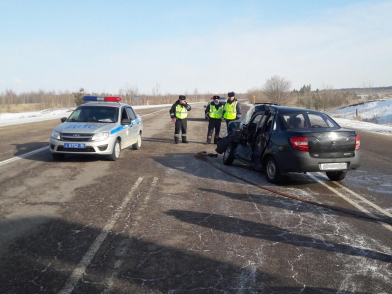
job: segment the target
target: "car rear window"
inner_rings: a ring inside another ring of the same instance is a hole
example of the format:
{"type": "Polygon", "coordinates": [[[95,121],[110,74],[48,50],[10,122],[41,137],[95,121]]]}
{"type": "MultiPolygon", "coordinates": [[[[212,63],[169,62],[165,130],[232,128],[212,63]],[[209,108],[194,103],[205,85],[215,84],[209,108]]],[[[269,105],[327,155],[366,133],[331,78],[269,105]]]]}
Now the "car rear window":
{"type": "Polygon", "coordinates": [[[326,115],[321,113],[287,113],[285,114],[280,114],[280,118],[283,124],[284,128],[289,129],[294,129],[325,128],[334,128],[339,126],[326,115]]]}

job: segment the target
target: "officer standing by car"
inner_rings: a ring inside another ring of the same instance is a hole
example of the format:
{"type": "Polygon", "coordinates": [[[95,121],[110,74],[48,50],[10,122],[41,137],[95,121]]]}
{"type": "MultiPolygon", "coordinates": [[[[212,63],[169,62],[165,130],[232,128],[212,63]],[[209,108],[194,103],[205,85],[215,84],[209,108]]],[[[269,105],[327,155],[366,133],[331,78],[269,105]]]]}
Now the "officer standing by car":
{"type": "Polygon", "coordinates": [[[206,144],[210,144],[212,139],[212,135],[215,128],[214,143],[215,144],[217,144],[219,139],[219,135],[221,126],[221,120],[223,116],[223,112],[224,106],[220,101],[220,97],[218,96],[213,96],[213,102],[211,102],[205,110],[206,117],[210,118],[209,119],[207,138],[206,144]]]}
{"type": "Polygon", "coordinates": [[[174,138],[175,144],[179,144],[179,135],[181,130],[182,136],[182,143],[188,143],[186,136],[187,136],[187,124],[188,110],[189,112],[191,110],[191,106],[185,101],[187,96],[183,95],[179,95],[179,99],[173,104],[169,112],[172,119],[176,119],[175,124],[175,129],[174,138]]]}
{"type": "Polygon", "coordinates": [[[223,117],[226,121],[226,125],[228,129],[228,123],[235,120],[239,120],[241,117],[241,109],[240,105],[238,101],[235,97],[235,93],[233,92],[229,92],[228,95],[228,99],[224,107],[224,110],[223,117]]]}

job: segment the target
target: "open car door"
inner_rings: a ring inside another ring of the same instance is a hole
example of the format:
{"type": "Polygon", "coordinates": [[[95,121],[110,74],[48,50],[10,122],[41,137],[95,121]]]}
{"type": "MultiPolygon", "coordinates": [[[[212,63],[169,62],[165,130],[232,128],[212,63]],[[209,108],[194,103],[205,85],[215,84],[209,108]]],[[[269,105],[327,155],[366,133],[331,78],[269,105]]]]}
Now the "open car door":
{"type": "Polygon", "coordinates": [[[261,159],[262,159],[267,147],[271,137],[272,131],[273,133],[275,115],[268,112],[263,117],[259,122],[254,138],[252,147],[253,147],[252,161],[254,162],[254,167],[258,170],[262,168],[261,163],[261,159]]]}

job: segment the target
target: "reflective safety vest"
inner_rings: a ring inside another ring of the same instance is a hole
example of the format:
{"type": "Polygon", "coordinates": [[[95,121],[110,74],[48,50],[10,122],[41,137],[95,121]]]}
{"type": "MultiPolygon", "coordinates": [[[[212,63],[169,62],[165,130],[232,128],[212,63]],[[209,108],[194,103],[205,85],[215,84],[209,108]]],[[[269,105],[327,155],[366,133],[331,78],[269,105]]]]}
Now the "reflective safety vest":
{"type": "Polygon", "coordinates": [[[209,114],[210,118],[221,119],[223,116],[223,111],[224,107],[222,104],[218,109],[218,111],[216,108],[214,104],[212,102],[210,105],[210,109],[209,114]]]}
{"type": "Polygon", "coordinates": [[[231,120],[236,119],[236,113],[237,115],[236,109],[237,101],[236,101],[232,103],[226,103],[225,106],[225,112],[223,118],[231,120]]]}
{"type": "Polygon", "coordinates": [[[187,111],[186,107],[179,104],[176,107],[176,112],[175,114],[178,119],[183,119],[187,118],[187,111]]]}

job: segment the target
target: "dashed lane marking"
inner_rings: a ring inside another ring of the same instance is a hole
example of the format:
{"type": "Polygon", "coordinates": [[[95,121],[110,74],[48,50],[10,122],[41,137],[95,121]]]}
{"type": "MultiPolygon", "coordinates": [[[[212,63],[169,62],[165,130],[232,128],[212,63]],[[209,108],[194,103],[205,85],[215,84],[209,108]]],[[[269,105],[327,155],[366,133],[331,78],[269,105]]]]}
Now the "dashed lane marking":
{"type": "Polygon", "coordinates": [[[71,293],[79,280],[85,272],[85,270],[100,247],[118,219],[124,208],[128,203],[133,196],[135,191],[143,180],[140,176],[133,186],[121,205],[117,210],[116,214],[110,219],[100,233],[73,272],[62,289],[58,294],[67,294],[71,293]]]}
{"type": "MultiPolygon", "coordinates": [[[[127,252],[128,252],[129,248],[128,249],[128,250],[121,251],[121,252],[116,261],[114,265],[114,268],[112,273],[107,283],[107,287],[103,292],[103,294],[110,294],[113,287],[114,281],[118,273],[118,269],[120,268],[124,261],[124,257],[127,252]]],[[[150,198],[150,196],[155,188],[158,180],[158,178],[154,177],[153,181],[147,194],[144,200],[143,205],[141,209],[144,209],[150,198]]],[[[141,214],[136,220],[134,224],[133,229],[134,230],[138,224],[139,220],[140,222],[141,214]]],[[[130,235],[132,235],[132,231],[131,229],[130,235]]]]}

